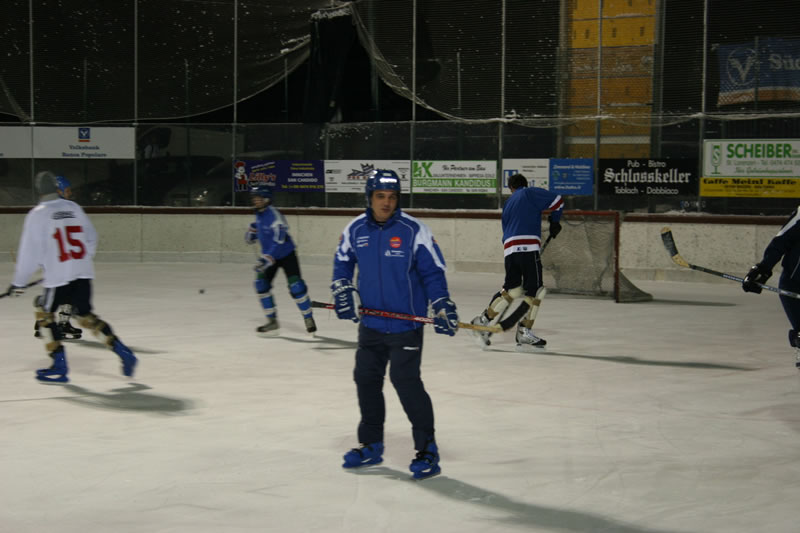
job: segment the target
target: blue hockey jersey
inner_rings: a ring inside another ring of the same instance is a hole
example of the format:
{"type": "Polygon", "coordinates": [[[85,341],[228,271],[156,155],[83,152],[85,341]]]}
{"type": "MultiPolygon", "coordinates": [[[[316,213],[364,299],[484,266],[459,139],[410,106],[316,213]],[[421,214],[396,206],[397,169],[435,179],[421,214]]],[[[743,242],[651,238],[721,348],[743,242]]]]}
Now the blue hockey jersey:
{"type": "Polygon", "coordinates": [[[539,250],[541,243],[541,223],[542,211],[551,210],[553,221],[560,221],[563,209],[563,200],[561,196],[543,188],[533,187],[525,187],[515,191],[505,203],[502,214],[504,256],[518,252],[529,252],[539,250]]]}
{"type": "Polygon", "coordinates": [[[770,270],[780,261],[782,266],[780,282],[781,287],[794,289],[800,286],[800,207],[791,214],[789,219],[765,249],[761,263],[765,267],[770,270]]]}
{"type": "MultiPolygon", "coordinates": [[[[344,279],[352,281],[356,265],[358,269],[357,287],[363,307],[427,317],[429,301],[449,296],[445,275],[446,265],[440,250],[428,226],[415,218],[398,210],[383,226],[377,224],[369,211],[353,219],[344,229],[334,259],[333,280],[344,279]]],[[[423,323],[365,315],[360,318],[366,327],[387,333],[395,333],[420,328],[423,323]]]]}
{"type": "Polygon", "coordinates": [[[287,256],[295,249],[295,245],[289,233],[289,226],[283,214],[278,211],[274,206],[270,205],[262,211],[256,213],[257,234],[261,247],[262,254],[271,256],[273,259],[278,260],[287,256]]]}

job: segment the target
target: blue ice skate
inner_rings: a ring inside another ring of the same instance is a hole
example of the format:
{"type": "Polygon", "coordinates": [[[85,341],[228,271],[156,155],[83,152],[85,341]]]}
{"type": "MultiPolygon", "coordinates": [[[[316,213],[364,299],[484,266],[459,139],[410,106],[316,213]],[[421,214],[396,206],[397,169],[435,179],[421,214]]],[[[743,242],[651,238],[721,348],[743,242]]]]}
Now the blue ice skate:
{"type": "Polygon", "coordinates": [[[423,480],[438,475],[441,471],[439,464],[439,457],[437,445],[434,441],[429,441],[424,450],[418,451],[415,458],[412,461],[409,468],[413,474],[413,478],[417,480],[423,480]]]}
{"type": "Polygon", "coordinates": [[[120,357],[122,364],[122,371],[124,376],[132,377],[138,361],[133,352],[118,339],[113,340],[112,350],[120,357]]]}
{"type": "Polygon", "coordinates": [[[360,448],[356,448],[352,449],[343,456],[344,460],[343,468],[355,468],[377,464],[383,461],[382,457],[384,446],[382,442],[378,442],[370,444],[362,444],[360,448]]]}
{"type": "Polygon", "coordinates": [[[36,370],[36,379],[43,382],[65,383],[69,381],[67,376],[68,370],[64,351],[63,347],[60,347],[51,354],[53,361],[52,367],[36,370]]]}

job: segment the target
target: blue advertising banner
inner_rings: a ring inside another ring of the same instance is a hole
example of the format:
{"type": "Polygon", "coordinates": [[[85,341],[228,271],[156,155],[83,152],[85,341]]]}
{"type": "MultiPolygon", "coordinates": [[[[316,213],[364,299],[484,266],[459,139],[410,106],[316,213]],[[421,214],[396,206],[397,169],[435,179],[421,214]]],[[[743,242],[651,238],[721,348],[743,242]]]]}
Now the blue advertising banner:
{"type": "Polygon", "coordinates": [[[775,38],[761,38],[749,43],[726,45],[720,45],[717,50],[720,74],[720,88],[718,98],[718,105],[726,105],[750,102],[781,100],[800,101],[800,40],[794,40],[775,38]]]}
{"type": "Polygon", "coordinates": [[[324,191],[324,166],[322,160],[300,161],[274,160],[238,160],[234,163],[233,176],[236,192],[248,191],[251,186],[258,184],[264,184],[275,187],[275,191],[292,191],[296,192],[319,191],[324,191]]]}
{"type": "Polygon", "coordinates": [[[590,158],[577,158],[573,159],[550,159],[549,174],[550,174],[549,185],[549,190],[556,193],[564,195],[592,195],[594,182],[594,161],[590,158]]]}

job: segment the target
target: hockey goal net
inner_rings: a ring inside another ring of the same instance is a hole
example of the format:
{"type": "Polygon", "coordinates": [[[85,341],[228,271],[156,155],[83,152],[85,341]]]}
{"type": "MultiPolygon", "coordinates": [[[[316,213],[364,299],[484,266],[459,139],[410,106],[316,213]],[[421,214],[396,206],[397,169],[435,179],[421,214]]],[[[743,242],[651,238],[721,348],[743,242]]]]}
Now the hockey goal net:
{"type": "MultiPolygon", "coordinates": [[[[558,293],[612,297],[618,302],[640,302],[652,300],[652,295],[638,288],[619,269],[620,215],[617,211],[565,211],[561,219],[562,229],[557,238],[550,241],[542,255],[545,287],[550,291],[558,293]]],[[[547,220],[543,221],[543,235],[547,235],[547,220]]]]}

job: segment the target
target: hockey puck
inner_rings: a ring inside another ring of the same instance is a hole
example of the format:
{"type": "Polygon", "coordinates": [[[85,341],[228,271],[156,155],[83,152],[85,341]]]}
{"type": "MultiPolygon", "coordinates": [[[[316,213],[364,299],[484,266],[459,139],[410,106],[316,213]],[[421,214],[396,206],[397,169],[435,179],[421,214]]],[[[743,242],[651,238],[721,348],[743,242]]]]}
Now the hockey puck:
{"type": "Polygon", "coordinates": [[[199,294],[203,294],[205,293],[205,289],[199,289],[199,294]]]}

